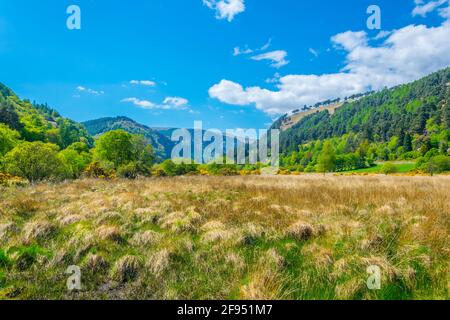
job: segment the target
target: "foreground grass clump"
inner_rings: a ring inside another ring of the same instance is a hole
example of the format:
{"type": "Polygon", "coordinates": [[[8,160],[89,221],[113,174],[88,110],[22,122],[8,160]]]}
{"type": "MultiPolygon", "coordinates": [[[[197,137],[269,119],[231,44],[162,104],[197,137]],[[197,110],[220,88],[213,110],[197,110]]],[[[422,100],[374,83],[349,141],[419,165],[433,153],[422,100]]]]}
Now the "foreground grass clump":
{"type": "Polygon", "coordinates": [[[60,184],[43,184],[19,188],[11,187],[0,189],[0,299],[449,299],[450,229],[450,177],[339,176],[307,175],[275,177],[197,177],[155,178],[132,181],[81,180],[60,184]],[[81,268],[81,290],[67,291],[67,268],[73,264],[81,268]],[[366,284],[369,266],[377,266],[381,271],[381,290],[369,290],[366,284]]]}

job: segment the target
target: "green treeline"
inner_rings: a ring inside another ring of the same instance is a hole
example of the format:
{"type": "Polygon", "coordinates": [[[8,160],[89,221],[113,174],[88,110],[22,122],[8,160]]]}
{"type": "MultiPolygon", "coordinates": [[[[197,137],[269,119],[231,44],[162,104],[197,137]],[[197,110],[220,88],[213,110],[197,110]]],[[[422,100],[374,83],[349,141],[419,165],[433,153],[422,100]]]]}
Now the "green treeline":
{"type": "MultiPolygon", "coordinates": [[[[379,161],[412,160],[417,163],[417,169],[431,173],[450,171],[450,105],[450,67],[413,83],[364,96],[360,100],[346,103],[332,115],[325,111],[306,116],[290,129],[281,133],[280,142],[282,172],[341,172],[369,168],[379,161]]],[[[217,175],[259,174],[264,165],[224,165],[214,164],[202,165],[178,163],[168,160],[158,164],[162,149],[156,152],[151,144],[150,129],[125,118],[112,119],[110,123],[122,122],[117,130],[107,131],[94,140],[83,125],[63,117],[50,107],[19,99],[11,90],[0,84],[0,176],[23,177],[30,181],[74,179],[84,176],[105,178],[116,177],[133,178],[150,175],[169,176],[192,174],[217,175]],[[121,130],[123,126],[133,128],[131,133],[121,130]]],[[[383,170],[389,173],[394,169],[387,165],[383,170]]]]}

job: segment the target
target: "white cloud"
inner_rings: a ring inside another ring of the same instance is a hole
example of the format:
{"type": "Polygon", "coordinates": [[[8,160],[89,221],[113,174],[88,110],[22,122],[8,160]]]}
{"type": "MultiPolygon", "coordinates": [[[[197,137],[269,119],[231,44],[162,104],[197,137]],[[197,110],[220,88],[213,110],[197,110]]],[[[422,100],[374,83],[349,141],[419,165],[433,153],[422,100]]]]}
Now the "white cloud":
{"type": "Polygon", "coordinates": [[[189,101],[187,99],[180,97],[168,97],[163,101],[164,105],[174,107],[171,109],[186,109],[188,105],[189,101]]]}
{"type": "Polygon", "coordinates": [[[249,48],[246,44],[245,48],[235,47],[233,51],[233,55],[236,56],[243,55],[247,55],[256,52],[260,51],[264,51],[268,49],[272,44],[272,39],[269,39],[262,47],[255,49],[253,49],[249,48]]]}
{"type": "Polygon", "coordinates": [[[187,99],[179,97],[169,97],[165,98],[162,104],[158,104],[147,100],[142,100],[136,97],[132,97],[121,100],[121,102],[127,103],[131,103],[139,108],[151,110],[157,109],[168,110],[184,110],[188,109],[188,105],[189,101],[187,99]]]}
{"type": "Polygon", "coordinates": [[[244,0],[203,0],[203,4],[209,8],[216,11],[216,19],[227,19],[230,23],[236,15],[245,11],[245,5],[244,0]]]}
{"type": "Polygon", "coordinates": [[[145,109],[156,109],[157,105],[150,101],[146,100],[141,100],[137,98],[133,97],[131,98],[127,98],[122,100],[121,102],[128,102],[132,103],[136,106],[145,109]]]}
{"type": "Polygon", "coordinates": [[[82,86],[78,86],[77,89],[77,90],[81,92],[85,92],[93,95],[103,95],[104,93],[104,91],[99,91],[88,88],[82,86]]]}
{"type": "Polygon", "coordinates": [[[348,31],[336,35],[332,37],[332,41],[335,45],[336,47],[340,47],[345,50],[347,51],[351,51],[359,47],[366,46],[368,41],[366,32],[362,31],[358,32],[348,31]]]}
{"type": "Polygon", "coordinates": [[[246,48],[242,49],[239,47],[235,47],[233,51],[233,56],[236,56],[250,54],[254,52],[255,51],[249,48],[246,48]]]}
{"type": "Polygon", "coordinates": [[[412,13],[413,17],[419,15],[423,17],[425,17],[428,13],[432,12],[443,5],[449,2],[448,0],[438,0],[428,1],[425,5],[423,0],[415,0],[416,7],[414,9],[412,13]]]}
{"type": "Polygon", "coordinates": [[[308,52],[309,51],[315,58],[318,58],[319,57],[319,53],[314,49],[313,48],[309,48],[308,52]]]}
{"type": "Polygon", "coordinates": [[[156,82],[149,80],[132,80],[131,79],[130,84],[135,85],[139,85],[152,87],[156,86],[156,82]]]}
{"type": "Polygon", "coordinates": [[[272,44],[272,39],[269,39],[268,42],[259,49],[260,51],[264,51],[268,49],[272,44]]]}
{"type": "Polygon", "coordinates": [[[385,38],[392,34],[394,32],[390,31],[383,30],[379,32],[373,39],[376,40],[384,39],[385,38]]]}
{"type": "Polygon", "coordinates": [[[331,39],[335,47],[342,49],[346,52],[346,62],[344,67],[340,72],[320,75],[287,75],[280,78],[274,91],[256,86],[244,88],[241,84],[225,79],[210,88],[209,92],[210,96],[228,104],[241,106],[254,105],[259,109],[269,114],[281,114],[300,107],[316,103],[331,98],[343,97],[369,90],[377,90],[386,86],[389,87],[415,80],[437,70],[450,66],[450,20],[437,27],[428,27],[424,25],[410,25],[394,31],[380,45],[371,45],[368,36],[364,31],[356,32],[348,31],[336,35],[331,39]]]}
{"type": "Polygon", "coordinates": [[[272,84],[273,83],[278,83],[280,78],[281,78],[281,76],[277,71],[277,74],[276,72],[272,78],[265,79],[267,80],[264,82],[272,84]]]}
{"type": "Polygon", "coordinates": [[[277,51],[273,51],[257,55],[252,57],[251,59],[257,61],[267,60],[272,61],[271,66],[275,68],[280,68],[286,65],[290,62],[286,60],[287,54],[287,52],[283,50],[275,50],[277,51]]]}

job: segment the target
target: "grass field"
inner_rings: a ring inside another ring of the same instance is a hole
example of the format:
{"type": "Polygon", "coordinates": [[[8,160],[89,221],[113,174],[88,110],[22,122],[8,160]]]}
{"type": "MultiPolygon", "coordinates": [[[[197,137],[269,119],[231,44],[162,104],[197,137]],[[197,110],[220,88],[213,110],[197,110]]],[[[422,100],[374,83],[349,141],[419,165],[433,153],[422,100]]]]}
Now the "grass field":
{"type": "Polygon", "coordinates": [[[450,250],[450,176],[417,177],[306,175],[291,177],[197,177],[155,178],[132,181],[81,180],[59,184],[42,184],[20,189],[0,189],[0,299],[448,299],[450,287],[449,274],[450,250]],[[71,264],[81,268],[81,290],[69,291],[66,285],[69,275],[64,272],[71,264]],[[381,271],[381,290],[369,290],[366,284],[369,266],[377,266],[381,271]]]}

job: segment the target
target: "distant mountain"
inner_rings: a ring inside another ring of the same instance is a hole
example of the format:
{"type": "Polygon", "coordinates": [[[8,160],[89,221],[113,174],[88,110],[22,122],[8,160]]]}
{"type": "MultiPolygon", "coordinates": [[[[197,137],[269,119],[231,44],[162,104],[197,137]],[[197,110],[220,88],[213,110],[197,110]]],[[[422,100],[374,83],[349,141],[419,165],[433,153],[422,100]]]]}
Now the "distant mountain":
{"type": "Polygon", "coordinates": [[[88,146],[92,146],[94,141],[82,124],[63,117],[55,110],[44,104],[39,104],[33,103],[28,100],[21,100],[11,89],[0,83],[0,123],[3,123],[16,130],[20,133],[22,139],[29,141],[41,141],[54,143],[63,149],[75,142],[85,142],[88,146]]]}
{"type": "Polygon", "coordinates": [[[159,161],[170,158],[172,149],[174,144],[170,139],[170,134],[175,129],[163,128],[157,130],[139,123],[127,117],[121,116],[117,117],[102,118],[85,122],[83,124],[92,136],[97,137],[109,131],[121,129],[129,133],[143,135],[154,148],[155,154],[159,161]]]}

